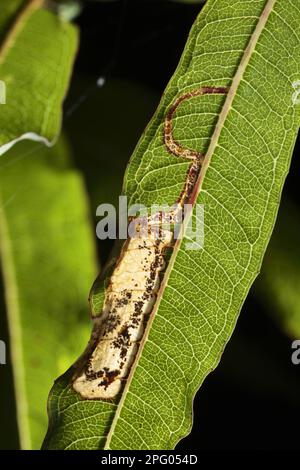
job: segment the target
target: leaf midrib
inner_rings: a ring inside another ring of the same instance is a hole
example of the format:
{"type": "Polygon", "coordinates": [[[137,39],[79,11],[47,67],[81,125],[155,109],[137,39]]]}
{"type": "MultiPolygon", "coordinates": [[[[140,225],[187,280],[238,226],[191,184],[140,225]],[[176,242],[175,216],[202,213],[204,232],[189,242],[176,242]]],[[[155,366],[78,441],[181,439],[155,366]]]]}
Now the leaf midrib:
{"type": "Polygon", "coordinates": [[[45,1],[46,0],[29,0],[21,10],[13,24],[9,29],[0,47],[0,65],[3,63],[9,50],[13,45],[16,39],[20,33],[27,20],[34,11],[42,7],[45,1]]]}
{"type": "MultiPolygon", "coordinates": [[[[271,13],[275,7],[276,0],[267,0],[263,11],[260,16],[239,64],[226,98],[210,142],[196,186],[196,196],[193,205],[195,205],[198,196],[201,190],[206,172],[209,167],[211,159],[217,146],[220,136],[228,115],[232,107],[233,101],[236,95],[237,90],[246,70],[250,60],[254,52],[260,36],[263,31],[271,13]]],[[[109,451],[114,432],[117,424],[136,368],[143,351],[146,342],[154,319],[158,310],[164,290],[166,286],[174,265],[178,253],[180,249],[183,238],[182,232],[174,247],[174,250],[170,260],[160,287],[155,305],[149,319],[137,354],[133,364],[121,397],[109,431],[107,437],[104,449],[109,451]]],[[[183,232],[188,223],[182,225],[183,232]]],[[[192,213],[191,211],[186,220],[187,222],[192,213]]],[[[205,12],[205,5],[202,12],[205,12]]]]}

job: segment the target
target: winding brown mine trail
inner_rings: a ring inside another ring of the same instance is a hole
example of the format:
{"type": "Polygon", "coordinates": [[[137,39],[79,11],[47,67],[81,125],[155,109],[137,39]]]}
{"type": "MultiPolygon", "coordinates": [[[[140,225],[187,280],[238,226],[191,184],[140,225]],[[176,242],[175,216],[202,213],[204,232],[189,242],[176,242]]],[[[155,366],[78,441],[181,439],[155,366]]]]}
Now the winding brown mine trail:
{"type": "Polygon", "coordinates": [[[92,351],[73,383],[73,389],[86,399],[112,399],[116,397],[125,381],[138,350],[139,344],[143,336],[147,320],[155,304],[161,281],[161,273],[165,268],[166,264],[165,259],[166,250],[172,246],[174,237],[172,230],[164,228],[163,221],[174,223],[176,216],[190,200],[193,196],[205,155],[193,149],[184,148],[173,139],[173,118],[177,108],[183,102],[194,97],[209,94],[227,94],[227,88],[221,87],[217,88],[207,86],[181,95],[170,108],[165,118],[163,139],[167,149],[171,154],[191,161],[183,188],[171,212],[167,213],[160,212],[148,218],[139,217],[135,220],[136,236],[127,239],[123,247],[118,261],[112,274],[106,291],[104,304],[101,316],[96,318],[92,338],[92,351]]]}

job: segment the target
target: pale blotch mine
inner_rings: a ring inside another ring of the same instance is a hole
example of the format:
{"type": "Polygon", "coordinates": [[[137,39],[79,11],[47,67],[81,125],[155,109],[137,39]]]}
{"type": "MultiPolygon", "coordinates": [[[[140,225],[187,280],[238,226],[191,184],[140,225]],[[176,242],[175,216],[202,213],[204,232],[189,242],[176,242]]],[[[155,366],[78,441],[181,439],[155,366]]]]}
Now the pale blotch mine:
{"type": "MultiPolygon", "coordinates": [[[[194,150],[182,148],[173,137],[172,118],[178,106],[186,99],[206,94],[222,94],[227,92],[227,88],[203,87],[180,96],[169,110],[165,119],[163,139],[167,150],[175,156],[191,160],[182,192],[179,196],[173,210],[169,214],[158,213],[148,220],[148,229],[145,234],[141,230],[138,237],[129,238],[124,245],[106,290],[103,310],[100,318],[96,317],[91,342],[92,347],[85,359],[84,366],[79,367],[73,383],[73,389],[86,399],[114,399],[121,390],[122,385],[127,378],[142,339],[147,321],[155,303],[161,280],[161,272],[165,267],[165,251],[173,244],[173,231],[164,228],[162,222],[166,220],[175,222],[177,212],[182,210],[183,206],[192,199],[203,161],[204,155],[194,150]],[[159,236],[154,236],[151,229],[155,225],[159,236]]],[[[138,219],[134,220],[137,227],[146,219],[138,219]]]]}

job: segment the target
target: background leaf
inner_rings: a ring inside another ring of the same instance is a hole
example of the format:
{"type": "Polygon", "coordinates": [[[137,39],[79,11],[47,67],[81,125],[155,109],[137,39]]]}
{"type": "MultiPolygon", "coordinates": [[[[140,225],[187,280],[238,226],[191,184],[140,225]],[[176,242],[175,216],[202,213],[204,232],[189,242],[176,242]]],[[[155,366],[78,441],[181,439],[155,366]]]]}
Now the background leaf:
{"type": "MultiPolygon", "coordinates": [[[[75,27],[66,22],[62,22],[54,13],[47,10],[40,9],[42,2],[34,0],[25,3],[24,7],[16,17],[2,40],[0,52],[0,78],[6,85],[6,104],[0,106],[1,131],[0,136],[0,155],[10,148],[16,141],[26,138],[42,141],[47,144],[53,142],[59,133],[61,122],[61,104],[66,91],[77,46],[77,32],[75,27]]],[[[1,14],[1,23],[7,24],[8,18],[12,19],[11,0],[3,0],[4,15],[1,14]]],[[[19,6],[22,2],[13,1],[13,6],[19,6]]]]}
{"type": "Polygon", "coordinates": [[[81,177],[72,167],[66,143],[62,140],[52,149],[47,149],[40,145],[27,142],[19,144],[0,159],[0,252],[4,279],[6,303],[9,323],[10,339],[9,345],[14,375],[17,412],[22,449],[40,448],[47,422],[46,407],[47,395],[55,376],[63,372],[69,363],[75,360],[79,345],[84,346],[88,338],[90,329],[87,319],[87,293],[96,273],[93,239],[89,226],[89,216],[81,177]]]}
{"type": "MultiPolygon", "coordinates": [[[[84,305],[76,298],[78,291],[84,293],[84,283],[95,267],[93,245],[86,222],[86,204],[81,180],[72,172],[66,146],[62,142],[52,151],[43,150],[40,145],[24,144],[1,158],[0,163],[1,188],[0,193],[0,238],[1,258],[6,305],[2,304],[1,326],[2,338],[9,328],[10,339],[8,343],[13,362],[2,374],[1,394],[11,396],[10,372],[13,368],[16,397],[16,409],[20,441],[23,448],[39,448],[46,424],[46,395],[54,377],[73,356],[72,349],[77,342],[68,338],[65,330],[66,324],[60,317],[71,317],[76,326],[84,305]],[[81,287],[77,286],[71,295],[60,298],[52,289],[59,285],[58,280],[67,282],[68,276],[77,275],[78,266],[70,253],[72,242],[65,248],[62,242],[70,236],[85,243],[82,253],[86,260],[81,287]],[[62,236],[68,219],[77,224],[78,234],[73,237],[74,227],[62,236]],[[78,206],[67,208],[62,204],[58,192],[70,202],[78,201],[78,206]],[[59,277],[56,272],[70,259],[69,265],[59,277]],[[70,307],[72,311],[63,314],[63,307],[70,307]],[[8,312],[9,326],[5,321],[5,308],[8,312]],[[62,341],[65,335],[68,345],[64,348],[62,341]],[[48,262],[48,249],[53,251],[48,262]],[[54,160],[52,167],[49,160],[52,156],[54,160]],[[65,187],[62,178],[66,178],[65,187]]],[[[0,154],[4,153],[16,142],[24,139],[39,140],[47,144],[53,143],[60,131],[62,104],[66,91],[77,46],[77,31],[75,27],[59,19],[52,10],[41,9],[45,2],[38,0],[3,0],[1,4],[0,25],[0,79],[6,86],[6,103],[0,106],[1,129],[0,136],[0,154]]],[[[13,424],[13,409],[8,416],[13,424]]],[[[82,328],[78,340],[85,334],[82,328]]],[[[8,441],[8,446],[17,446],[8,441]]],[[[1,418],[5,417],[1,410],[1,418]]]]}
{"type": "Polygon", "coordinates": [[[300,215],[294,203],[286,199],[280,209],[277,223],[268,248],[265,257],[261,273],[256,284],[256,290],[258,297],[261,301],[269,304],[272,315],[287,334],[293,339],[300,337],[300,269],[299,265],[300,253],[299,241],[300,221],[300,215]]]}

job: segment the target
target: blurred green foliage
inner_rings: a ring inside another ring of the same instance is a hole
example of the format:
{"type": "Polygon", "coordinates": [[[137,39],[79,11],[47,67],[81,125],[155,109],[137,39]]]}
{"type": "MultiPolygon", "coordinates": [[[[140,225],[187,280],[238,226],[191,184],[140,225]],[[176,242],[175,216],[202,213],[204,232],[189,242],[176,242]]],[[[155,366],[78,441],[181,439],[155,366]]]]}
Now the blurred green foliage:
{"type": "Polygon", "coordinates": [[[47,422],[46,409],[47,396],[56,376],[62,373],[74,361],[84,348],[90,333],[87,298],[89,289],[96,275],[95,253],[89,213],[81,177],[72,167],[66,143],[62,140],[51,150],[41,145],[25,142],[11,149],[0,161],[0,199],[1,203],[0,222],[0,245],[10,337],[11,360],[14,374],[17,411],[22,448],[40,448],[47,422]]]}
{"type": "MultiPolygon", "coordinates": [[[[0,76],[6,87],[6,105],[0,107],[1,128],[0,133],[0,154],[6,151],[15,142],[25,137],[49,143],[53,142],[60,130],[62,101],[66,92],[77,47],[77,29],[72,25],[59,19],[53,12],[39,8],[39,3],[33,2],[27,2],[21,13],[18,8],[13,23],[3,39],[0,51],[0,76]]],[[[10,15],[4,14],[11,20],[11,9],[9,9],[10,15]]],[[[8,0],[4,0],[4,7],[8,0]]]]}
{"type": "MultiPolygon", "coordinates": [[[[13,396],[11,376],[13,372],[16,410],[21,448],[40,448],[47,422],[46,409],[47,394],[54,380],[81,351],[89,335],[89,326],[86,321],[88,290],[96,274],[96,259],[87,202],[81,176],[73,170],[67,145],[61,140],[51,151],[42,145],[25,142],[6,152],[13,143],[25,137],[50,142],[55,140],[60,130],[62,103],[67,87],[77,45],[77,29],[68,23],[60,21],[53,11],[40,9],[42,2],[2,0],[1,5],[0,22],[2,46],[0,50],[0,77],[6,85],[6,104],[0,107],[1,129],[0,137],[1,151],[0,168],[0,251],[5,302],[1,304],[2,330],[8,345],[10,367],[3,373],[2,396],[13,396]],[[2,320],[6,314],[8,319],[8,333],[7,322],[2,320]]],[[[5,441],[9,447],[16,444],[16,437],[12,436],[11,442],[5,441]]]]}
{"type": "Polygon", "coordinates": [[[299,243],[300,223],[300,215],[298,207],[291,201],[284,197],[282,202],[272,238],[266,253],[261,273],[256,284],[257,294],[259,298],[268,302],[268,309],[273,318],[277,321],[280,328],[282,328],[291,339],[300,338],[300,247],[299,243]]]}

